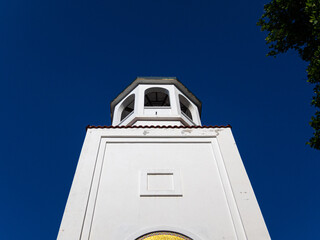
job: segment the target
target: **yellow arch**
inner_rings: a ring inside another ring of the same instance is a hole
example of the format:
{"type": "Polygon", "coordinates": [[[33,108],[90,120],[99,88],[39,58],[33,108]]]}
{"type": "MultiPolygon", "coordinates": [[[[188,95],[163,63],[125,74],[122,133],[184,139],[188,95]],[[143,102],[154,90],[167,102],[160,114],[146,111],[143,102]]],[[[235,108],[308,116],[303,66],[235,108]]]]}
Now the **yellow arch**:
{"type": "Polygon", "coordinates": [[[136,240],[191,240],[191,239],[186,237],[179,234],[167,232],[158,232],[156,233],[152,233],[139,238],[136,240]]]}

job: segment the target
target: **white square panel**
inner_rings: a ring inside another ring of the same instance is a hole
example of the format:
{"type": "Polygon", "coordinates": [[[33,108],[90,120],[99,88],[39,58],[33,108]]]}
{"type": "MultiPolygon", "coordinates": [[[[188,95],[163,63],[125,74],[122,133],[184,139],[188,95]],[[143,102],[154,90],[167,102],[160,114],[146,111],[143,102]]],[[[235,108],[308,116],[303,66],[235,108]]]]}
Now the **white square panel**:
{"type": "Polygon", "coordinates": [[[182,195],[181,183],[180,172],[176,170],[172,169],[152,169],[146,170],[141,171],[140,180],[140,197],[147,197],[168,196],[177,196],[181,197],[182,195]]]}
{"type": "Polygon", "coordinates": [[[148,173],[147,176],[147,187],[148,191],[170,191],[174,190],[174,186],[173,173],[148,173]]]}

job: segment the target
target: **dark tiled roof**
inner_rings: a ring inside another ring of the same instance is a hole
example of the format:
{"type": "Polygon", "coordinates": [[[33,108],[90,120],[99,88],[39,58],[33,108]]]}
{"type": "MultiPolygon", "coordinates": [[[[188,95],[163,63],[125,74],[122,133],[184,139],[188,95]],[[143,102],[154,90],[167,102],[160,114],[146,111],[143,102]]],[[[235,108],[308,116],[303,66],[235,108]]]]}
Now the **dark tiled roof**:
{"type": "Polygon", "coordinates": [[[231,128],[231,125],[221,126],[216,125],[214,126],[178,126],[158,126],[160,125],[154,126],[93,126],[89,125],[86,127],[86,131],[88,129],[119,129],[136,128],[185,128],[183,129],[196,128],[200,129],[207,128],[231,128]]]}

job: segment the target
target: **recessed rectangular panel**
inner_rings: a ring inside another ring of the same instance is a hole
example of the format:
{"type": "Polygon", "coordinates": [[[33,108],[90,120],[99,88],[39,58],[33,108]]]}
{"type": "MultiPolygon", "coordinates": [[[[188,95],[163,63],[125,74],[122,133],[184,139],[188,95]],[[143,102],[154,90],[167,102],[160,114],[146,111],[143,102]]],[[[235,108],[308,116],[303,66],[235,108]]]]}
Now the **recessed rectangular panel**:
{"type": "Polygon", "coordinates": [[[163,196],[168,197],[182,197],[182,193],[180,171],[175,169],[150,169],[146,170],[141,170],[140,179],[140,197],[159,197],[163,196]]]}
{"type": "Polygon", "coordinates": [[[173,179],[173,174],[148,174],[147,177],[147,190],[154,191],[172,191],[174,190],[173,179]]]}

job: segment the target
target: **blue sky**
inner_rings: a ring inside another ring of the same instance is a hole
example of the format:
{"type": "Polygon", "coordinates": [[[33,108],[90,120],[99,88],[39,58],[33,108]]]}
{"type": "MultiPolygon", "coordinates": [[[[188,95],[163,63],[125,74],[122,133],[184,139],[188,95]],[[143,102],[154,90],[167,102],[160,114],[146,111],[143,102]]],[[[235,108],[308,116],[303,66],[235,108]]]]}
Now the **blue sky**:
{"type": "Polygon", "coordinates": [[[315,110],[310,105],[313,87],[306,82],[306,66],[293,51],[274,59],[266,56],[265,33],[261,33],[256,23],[267,0],[243,1],[197,1],[179,0],[157,1],[57,0],[53,1],[33,0],[0,1],[0,75],[1,91],[0,100],[1,118],[0,205],[0,239],[55,239],[57,234],[85,134],[86,125],[111,125],[109,103],[137,76],[176,76],[203,102],[202,125],[231,125],[238,146],[272,239],[320,239],[319,224],[320,212],[319,205],[320,199],[319,182],[320,152],[309,148],[306,143],[313,131],[307,123],[315,110]]]}

